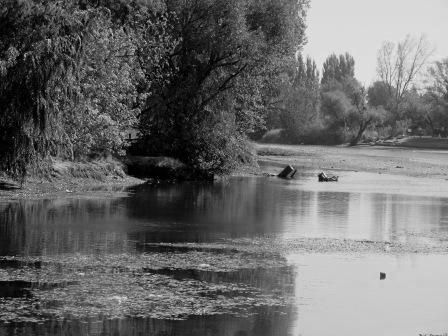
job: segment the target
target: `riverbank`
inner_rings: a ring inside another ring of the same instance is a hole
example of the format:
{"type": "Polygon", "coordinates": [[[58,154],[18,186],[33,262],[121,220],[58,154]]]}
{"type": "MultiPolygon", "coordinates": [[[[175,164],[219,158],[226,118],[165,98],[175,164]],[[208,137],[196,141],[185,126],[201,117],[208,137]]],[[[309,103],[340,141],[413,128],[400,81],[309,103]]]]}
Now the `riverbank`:
{"type": "MultiPolygon", "coordinates": [[[[26,199],[46,197],[53,198],[66,193],[95,193],[114,192],[122,190],[128,187],[146,183],[158,184],[162,181],[170,183],[175,183],[181,181],[213,181],[213,176],[202,174],[190,168],[178,160],[170,157],[161,157],[128,156],[118,159],[113,158],[101,159],[95,159],[81,162],[63,161],[56,159],[51,159],[49,167],[46,167],[45,172],[29,176],[21,183],[10,178],[5,174],[0,174],[0,199],[26,199]]],[[[257,173],[258,169],[255,165],[248,165],[240,169],[245,175],[257,173]]]]}
{"type": "Polygon", "coordinates": [[[0,177],[0,200],[29,199],[38,199],[44,197],[53,198],[75,194],[92,194],[101,192],[102,196],[108,193],[115,193],[133,185],[144,183],[143,180],[127,175],[122,163],[114,159],[100,159],[87,162],[70,162],[57,160],[53,160],[50,172],[47,176],[43,177],[36,176],[28,177],[22,184],[5,176],[0,177]]]}
{"type": "Polygon", "coordinates": [[[290,164],[300,170],[308,170],[323,171],[337,174],[338,171],[351,171],[398,175],[444,180],[448,179],[448,150],[424,149],[398,147],[364,146],[349,147],[345,146],[303,146],[268,144],[254,144],[258,157],[260,168],[259,173],[278,173],[285,164],[290,164]]]}
{"type": "MultiPolygon", "coordinates": [[[[318,146],[296,145],[262,144],[254,143],[253,147],[259,167],[253,164],[243,165],[232,174],[237,176],[264,175],[277,175],[285,165],[291,164],[300,171],[317,172],[324,171],[330,174],[339,175],[341,171],[363,172],[407,176],[435,180],[448,180],[448,150],[397,147],[399,146],[368,146],[362,145],[353,147],[343,146],[318,146]]],[[[125,168],[125,164],[113,159],[79,163],[54,161],[51,175],[45,178],[31,177],[21,186],[16,182],[6,178],[0,178],[0,199],[28,199],[46,197],[57,197],[61,195],[87,193],[110,192],[115,193],[130,186],[144,183],[146,180],[130,176],[125,168]]],[[[166,158],[162,158],[151,163],[152,170],[159,174],[169,174],[176,169],[183,169],[177,162],[166,158]]]]}

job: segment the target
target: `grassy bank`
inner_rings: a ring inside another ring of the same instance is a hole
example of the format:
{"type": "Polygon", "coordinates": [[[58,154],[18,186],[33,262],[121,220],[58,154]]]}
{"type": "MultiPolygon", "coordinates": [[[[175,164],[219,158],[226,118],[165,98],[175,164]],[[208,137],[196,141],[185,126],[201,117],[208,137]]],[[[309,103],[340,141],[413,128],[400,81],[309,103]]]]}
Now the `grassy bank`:
{"type": "Polygon", "coordinates": [[[143,180],[126,175],[126,169],[123,163],[115,159],[97,159],[83,162],[75,162],[56,160],[52,160],[48,169],[45,175],[40,175],[28,176],[23,183],[13,180],[4,175],[0,179],[0,199],[35,198],[39,198],[43,196],[57,196],[61,194],[66,194],[97,191],[113,191],[120,190],[128,186],[143,183],[143,180]]]}
{"type": "MultiPolygon", "coordinates": [[[[48,165],[39,174],[29,174],[23,182],[11,179],[5,174],[0,174],[0,199],[23,198],[38,198],[44,195],[49,196],[56,196],[62,193],[82,193],[96,191],[114,191],[123,189],[129,186],[149,182],[156,182],[160,180],[171,181],[213,180],[213,176],[204,175],[192,169],[178,160],[168,157],[128,156],[120,159],[108,158],[95,159],[76,162],[53,159],[47,163],[48,165]]],[[[236,174],[245,175],[259,172],[252,162],[241,167],[236,174]]]]}

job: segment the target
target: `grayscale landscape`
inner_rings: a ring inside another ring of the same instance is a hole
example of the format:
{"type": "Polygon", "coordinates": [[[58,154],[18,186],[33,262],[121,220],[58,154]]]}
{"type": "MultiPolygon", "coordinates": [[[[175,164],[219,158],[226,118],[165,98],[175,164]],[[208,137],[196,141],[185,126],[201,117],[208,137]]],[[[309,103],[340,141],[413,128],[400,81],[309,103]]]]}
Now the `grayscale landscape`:
{"type": "Polygon", "coordinates": [[[443,36],[448,27],[448,4],[441,0],[418,1],[298,0],[57,0],[0,0],[0,336],[38,335],[46,336],[105,335],[203,336],[446,335],[448,331],[448,63],[448,47],[443,36]]]}

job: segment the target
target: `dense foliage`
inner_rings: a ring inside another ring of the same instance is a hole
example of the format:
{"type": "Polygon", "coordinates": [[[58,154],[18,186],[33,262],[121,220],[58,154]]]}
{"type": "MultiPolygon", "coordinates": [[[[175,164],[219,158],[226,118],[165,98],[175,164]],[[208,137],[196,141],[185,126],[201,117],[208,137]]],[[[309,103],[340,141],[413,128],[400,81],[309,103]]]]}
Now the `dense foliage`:
{"type": "Polygon", "coordinates": [[[266,137],[266,141],[285,141],[293,143],[325,144],[349,143],[353,145],[364,139],[371,141],[409,134],[419,135],[448,136],[447,86],[448,60],[437,61],[426,71],[428,60],[432,52],[430,45],[424,37],[416,38],[409,36],[397,43],[384,42],[378,53],[378,80],[365,89],[355,77],[355,59],[348,53],[338,55],[332,54],[324,61],[321,79],[314,63],[310,58],[305,63],[299,54],[296,63],[289,63],[285,72],[284,81],[278,87],[282,93],[278,111],[267,119],[269,129],[273,129],[271,138],[266,137]],[[426,81],[422,81],[422,76],[426,72],[426,81]],[[424,82],[427,87],[421,87],[424,82]]]}
{"type": "Polygon", "coordinates": [[[59,102],[62,96],[73,97],[73,93],[65,84],[70,76],[77,73],[82,56],[84,42],[88,37],[91,24],[101,13],[94,11],[79,11],[73,6],[62,7],[58,2],[3,1],[0,12],[0,137],[1,168],[17,175],[24,175],[27,165],[35,159],[54,150],[55,140],[61,131],[59,102]]]}
{"type": "Polygon", "coordinates": [[[129,130],[138,129],[142,137],[134,149],[140,154],[174,156],[204,174],[226,172],[245,154],[246,134],[259,130],[281,94],[276,86],[284,72],[284,64],[294,60],[294,56],[305,40],[305,15],[309,0],[196,0],[192,1],[170,0],[59,1],[41,0],[1,0],[0,13],[0,168],[14,175],[25,175],[27,170],[51,155],[77,160],[93,153],[122,153],[128,144],[125,138],[129,130]]]}
{"type": "Polygon", "coordinates": [[[278,82],[285,61],[292,60],[297,49],[303,43],[304,29],[302,13],[305,3],[290,1],[249,1],[235,0],[229,1],[207,0],[187,2],[176,0],[169,0],[166,9],[175,14],[170,20],[175,38],[180,41],[169,58],[171,81],[167,84],[157,85],[156,94],[151,95],[141,117],[140,129],[143,135],[145,153],[150,154],[165,154],[178,158],[199,171],[210,173],[226,172],[245,155],[245,136],[260,127],[274,99],[279,95],[274,84],[278,82]]]}
{"type": "Polygon", "coordinates": [[[285,80],[282,87],[283,97],[280,101],[282,108],[278,111],[281,121],[280,125],[286,133],[286,139],[294,143],[334,144],[349,141],[354,145],[360,140],[367,129],[382,122],[386,115],[386,111],[381,107],[368,104],[366,89],[355,78],[355,60],[349,53],[338,56],[334,54],[330,55],[324,63],[322,78],[321,80],[315,63],[309,56],[305,62],[300,54],[297,58],[296,62],[290,65],[290,71],[286,72],[285,80]]]}
{"type": "Polygon", "coordinates": [[[257,138],[265,129],[282,129],[287,140],[296,143],[358,143],[367,135],[374,138],[392,136],[416,129],[435,135],[447,134],[447,60],[435,63],[428,73],[428,86],[423,90],[415,87],[431,52],[426,40],[408,37],[399,43],[385,42],[378,53],[378,81],[365,89],[355,77],[355,60],[350,54],[330,55],[324,63],[321,76],[314,61],[301,55],[301,48],[305,42],[305,20],[309,0],[111,0],[0,0],[0,170],[17,177],[24,177],[30,170],[41,169],[51,156],[73,160],[99,154],[123,155],[131,143],[127,138],[130,133],[139,133],[138,141],[132,144],[132,154],[175,157],[203,176],[225,173],[250,156],[247,144],[247,137],[257,138]]]}
{"type": "Polygon", "coordinates": [[[341,82],[346,78],[354,78],[355,74],[355,59],[349,54],[347,53],[343,55],[339,55],[339,57],[335,54],[330,55],[325,61],[323,65],[322,84],[326,84],[335,81],[341,82]]]}
{"type": "Polygon", "coordinates": [[[284,95],[286,96],[280,102],[282,106],[280,113],[281,119],[281,126],[286,130],[288,138],[294,141],[301,141],[303,137],[307,135],[310,126],[316,127],[319,122],[319,74],[315,62],[309,57],[304,61],[300,54],[294,64],[295,67],[292,75],[288,76],[288,80],[285,84],[284,95]]]}

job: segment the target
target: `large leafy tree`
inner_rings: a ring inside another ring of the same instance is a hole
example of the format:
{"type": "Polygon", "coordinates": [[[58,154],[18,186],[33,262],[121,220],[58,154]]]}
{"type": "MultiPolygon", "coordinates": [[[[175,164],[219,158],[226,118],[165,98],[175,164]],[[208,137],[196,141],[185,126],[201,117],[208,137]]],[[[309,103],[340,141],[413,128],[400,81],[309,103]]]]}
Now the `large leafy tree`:
{"type": "Polygon", "coordinates": [[[241,75],[248,66],[243,60],[247,51],[247,34],[237,32],[244,23],[240,14],[244,9],[238,7],[238,2],[199,1],[187,2],[174,0],[167,3],[169,11],[177,14],[172,18],[173,32],[179,43],[168,61],[174,74],[169,83],[159,83],[155,93],[149,97],[147,107],[142,116],[140,128],[146,141],[146,147],[150,154],[162,154],[176,157],[200,170],[208,170],[220,167],[226,162],[233,161],[224,156],[220,157],[221,150],[232,145],[230,134],[223,134],[221,124],[231,122],[225,113],[216,113],[213,104],[219,99],[224,99],[223,94],[233,88],[235,78],[241,75]],[[219,142],[218,146],[213,146],[213,142],[219,142]],[[213,140],[212,133],[217,139],[213,140]]]}
{"type": "Polygon", "coordinates": [[[206,0],[185,1],[168,0],[167,11],[175,14],[171,19],[174,37],[180,42],[168,59],[173,74],[169,82],[160,83],[149,99],[141,119],[141,130],[144,136],[147,153],[175,156],[199,171],[209,174],[224,172],[230,169],[244,151],[246,132],[256,128],[262,120],[263,115],[280,93],[274,84],[283,72],[283,60],[292,58],[304,39],[303,15],[307,5],[305,1],[255,1],[234,0],[230,1],[206,0]]]}

